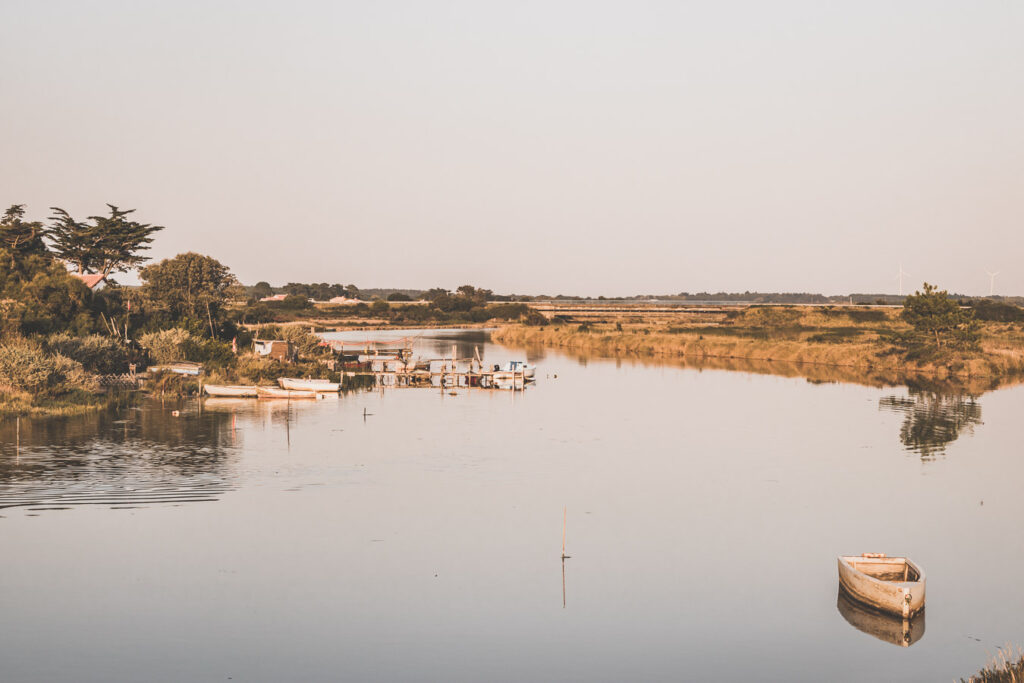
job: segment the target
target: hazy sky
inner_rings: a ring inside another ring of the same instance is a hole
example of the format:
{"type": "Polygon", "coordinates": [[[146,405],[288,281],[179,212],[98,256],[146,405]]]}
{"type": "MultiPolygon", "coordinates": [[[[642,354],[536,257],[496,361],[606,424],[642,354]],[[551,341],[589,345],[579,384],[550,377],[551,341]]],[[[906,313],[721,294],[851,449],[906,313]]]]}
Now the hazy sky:
{"type": "Polygon", "coordinates": [[[837,293],[895,291],[897,267],[957,292],[988,293],[986,268],[1000,270],[996,292],[1024,294],[1024,7],[1020,0],[792,2],[234,2],[72,2],[0,0],[0,204],[26,203],[31,217],[46,218],[53,204],[85,216],[108,202],[137,209],[139,219],[166,225],[151,253],[160,258],[191,250],[216,256],[246,282],[329,281],[365,286],[450,287],[471,283],[504,292],[602,294],[757,289],[837,293]]]}

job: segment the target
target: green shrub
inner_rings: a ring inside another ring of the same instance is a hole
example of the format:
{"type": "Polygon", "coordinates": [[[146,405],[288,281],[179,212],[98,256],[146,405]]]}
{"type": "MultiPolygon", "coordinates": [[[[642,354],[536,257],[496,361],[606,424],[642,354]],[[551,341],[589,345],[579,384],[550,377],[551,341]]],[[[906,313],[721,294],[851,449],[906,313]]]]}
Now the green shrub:
{"type": "Polygon", "coordinates": [[[74,389],[90,391],[97,389],[96,378],[85,371],[80,363],[64,356],[48,354],[39,344],[20,340],[0,345],[0,387],[7,391],[24,391],[36,395],[56,395],[74,389]]]}
{"type": "Polygon", "coordinates": [[[79,362],[86,371],[99,374],[124,373],[128,368],[129,358],[124,344],[116,338],[99,335],[90,335],[78,337],[63,332],[49,336],[44,344],[51,353],[58,354],[79,362]]]}
{"type": "Polygon", "coordinates": [[[178,328],[172,328],[142,335],[139,340],[140,345],[147,350],[153,361],[159,364],[170,363],[187,359],[188,350],[194,346],[195,339],[188,331],[178,328]]]}

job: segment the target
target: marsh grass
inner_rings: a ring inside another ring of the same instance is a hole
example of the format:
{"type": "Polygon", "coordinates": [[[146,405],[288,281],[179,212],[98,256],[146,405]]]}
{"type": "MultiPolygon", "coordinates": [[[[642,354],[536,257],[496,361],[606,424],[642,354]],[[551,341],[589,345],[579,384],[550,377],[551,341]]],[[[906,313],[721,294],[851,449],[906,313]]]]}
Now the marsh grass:
{"type": "Polygon", "coordinates": [[[620,320],[607,325],[587,320],[578,326],[556,325],[536,329],[514,324],[494,332],[495,341],[514,344],[532,343],[609,355],[625,354],[700,359],[721,359],[845,367],[861,372],[901,379],[917,376],[936,378],[1005,377],[1024,373],[1024,337],[1019,326],[998,324],[984,326],[980,350],[938,349],[923,343],[899,316],[899,309],[865,310],[817,307],[752,307],[742,311],[687,318],[620,320]]]}
{"type": "Polygon", "coordinates": [[[1024,652],[1009,646],[998,650],[986,667],[974,675],[966,679],[960,679],[960,683],[1024,683],[1024,652]]]}

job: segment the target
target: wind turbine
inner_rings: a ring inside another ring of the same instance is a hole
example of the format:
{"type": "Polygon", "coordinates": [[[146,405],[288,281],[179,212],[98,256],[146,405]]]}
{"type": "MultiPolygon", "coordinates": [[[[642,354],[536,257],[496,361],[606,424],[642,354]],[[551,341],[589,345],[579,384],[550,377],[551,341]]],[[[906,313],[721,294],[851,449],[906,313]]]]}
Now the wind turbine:
{"type": "Polygon", "coordinates": [[[904,276],[910,276],[910,273],[907,273],[903,268],[902,263],[900,263],[899,268],[899,272],[898,276],[899,282],[899,295],[902,296],[904,295],[903,286],[903,280],[904,276]]]}
{"type": "Polygon", "coordinates": [[[986,272],[990,278],[990,289],[989,296],[994,296],[994,285],[995,277],[1001,272],[999,271],[991,272],[986,270],[986,272]]]}

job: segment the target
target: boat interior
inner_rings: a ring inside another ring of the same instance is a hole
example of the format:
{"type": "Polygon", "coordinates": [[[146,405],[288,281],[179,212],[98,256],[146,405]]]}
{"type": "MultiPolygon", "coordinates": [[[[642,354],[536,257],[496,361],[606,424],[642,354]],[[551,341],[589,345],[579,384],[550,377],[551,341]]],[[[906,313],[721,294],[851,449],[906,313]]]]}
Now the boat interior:
{"type": "Polygon", "coordinates": [[[847,561],[854,569],[880,581],[889,582],[913,582],[920,580],[920,572],[904,558],[894,557],[875,558],[855,557],[847,557],[847,561]]]}

